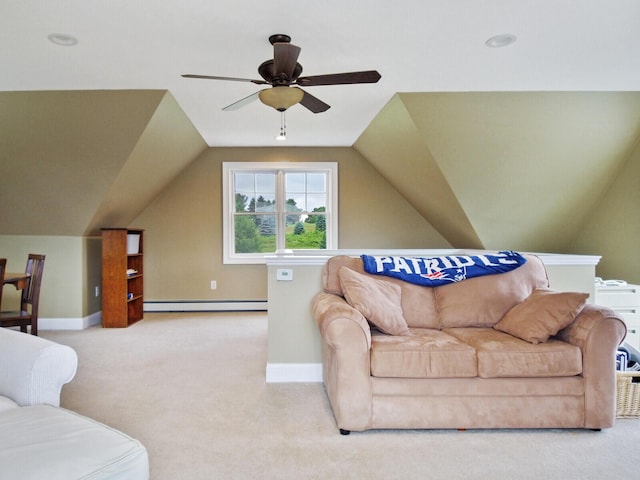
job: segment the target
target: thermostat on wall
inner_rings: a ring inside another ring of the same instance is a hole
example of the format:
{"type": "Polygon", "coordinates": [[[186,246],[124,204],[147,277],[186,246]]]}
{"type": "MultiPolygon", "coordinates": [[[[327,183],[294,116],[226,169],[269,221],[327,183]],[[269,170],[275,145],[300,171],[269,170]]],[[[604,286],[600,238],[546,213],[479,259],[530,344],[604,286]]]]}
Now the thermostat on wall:
{"type": "Polygon", "coordinates": [[[279,281],[292,281],[293,279],[293,270],[291,269],[278,269],[276,273],[276,279],[279,281]]]}

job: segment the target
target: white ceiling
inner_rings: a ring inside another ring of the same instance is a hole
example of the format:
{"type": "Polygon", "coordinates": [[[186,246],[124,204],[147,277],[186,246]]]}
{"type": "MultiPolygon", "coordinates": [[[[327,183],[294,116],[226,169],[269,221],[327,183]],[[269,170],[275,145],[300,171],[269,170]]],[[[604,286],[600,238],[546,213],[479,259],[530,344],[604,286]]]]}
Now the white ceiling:
{"type": "Polygon", "coordinates": [[[310,87],[309,92],[333,106],[329,111],[315,115],[298,105],[287,111],[288,146],[350,146],[396,92],[588,90],[603,91],[640,90],[640,3],[636,0],[455,0],[371,0],[367,1],[213,0],[24,0],[4,3],[0,8],[0,90],[168,89],[210,146],[279,146],[273,138],[280,126],[280,114],[257,101],[237,111],[223,112],[221,108],[262,88],[254,84],[180,78],[183,72],[259,79],[256,66],[273,55],[267,38],[274,33],[287,33],[302,50],[299,60],[306,75],[377,69],[383,77],[378,84],[310,87]],[[508,33],[518,36],[515,45],[494,49],[484,46],[488,37],[508,33]],[[53,33],[72,35],[80,42],[73,47],[56,46],[46,38],[53,33]]]}

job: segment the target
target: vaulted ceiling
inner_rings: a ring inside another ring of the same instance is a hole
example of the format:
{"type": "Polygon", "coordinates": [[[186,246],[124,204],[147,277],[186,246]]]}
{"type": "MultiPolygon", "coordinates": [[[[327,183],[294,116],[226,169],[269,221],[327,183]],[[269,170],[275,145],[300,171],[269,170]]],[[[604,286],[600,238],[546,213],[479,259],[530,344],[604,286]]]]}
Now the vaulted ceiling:
{"type": "Polygon", "coordinates": [[[139,91],[0,92],[0,234],[17,235],[89,235],[98,233],[101,227],[112,225],[128,225],[165,186],[207,146],[170,94],[163,90],[139,91]]]}
{"type": "Polygon", "coordinates": [[[231,146],[272,147],[281,122],[279,113],[257,101],[230,113],[221,108],[262,88],[251,83],[183,79],[182,72],[257,79],[257,66],[274,54],[267,38],[274,33],[288,33],[302,50],[299,60],[306,75],[377,69],[383,76],[378,84],[313,87],[312,93],[333,106],[327,113],[313,114],[298,105],[287,110],[288,146],[354,146],[453,246],[487,248],[517,245],[522,249],[559,250],[573,238],[590,209],[605,193],[637,147],[640,133],[640,4],[634,0],[580,2],[578,12],[575,1],[460,1],[414,0],[354,2],[331,0],[325,2],[161,0],[95,2],[26,0],[3,7],[0,23],[0,234],[92,235],[103,224],[127,224],[204,149],[231,146]],[[486,39],[506,32],[517,37],[516,43],[499,49],[485,46],[486,39]],[[56,45],[47,39],[50,34],[78,39],[74,46],[56,45]],[[37,197],[24,204],[17,200],[28,184],[37,197]]]}
{"type": "Polygon", "coordinates": [[[640,63],[637,53],[640,42],[640,3],[636,1],[568,0],[394,0],[300,2],[296,0],[152,0],[93,2],[82,0],[25,0],[3,3],[0,16],[0,91],[63,90],[169,90],[209,146],[274,146],[280,123],[279,113],[257,101],[237,111],[224,112],[220,109],[264,87],[249,83],[186,79],[180,74],[193,73],[258,79],[257,66],[274,55],[267,38],[274,33],[287,33],[302,50],[299,59],[306,75],[377,69],[383,77],[376,85],[315,86],[309,91],[332,106],[326,113],[313,114],[297,104],[287,112],[288,146],[351,146],[385,104],[398,92],[489,91],[634,91],[640,87],[640,63]],[[510,33],[518,38],[512,46],[491,49],[484,44],[490,37],[510,33]],[[78,41],[74,46],[62,46],[47,40],[51,34],[65,41],[70,35],[78,41]]]}
{"type": "Polygon", "coordinates": [[[407,93],[397,95],[378,115],[354,145],[385,176],[452,245],[478,248],[503,249],[513,245],[528,251],[565,251],[628,161],[640,149],[640,92],[477,92],[473,93],[407,93]]]}

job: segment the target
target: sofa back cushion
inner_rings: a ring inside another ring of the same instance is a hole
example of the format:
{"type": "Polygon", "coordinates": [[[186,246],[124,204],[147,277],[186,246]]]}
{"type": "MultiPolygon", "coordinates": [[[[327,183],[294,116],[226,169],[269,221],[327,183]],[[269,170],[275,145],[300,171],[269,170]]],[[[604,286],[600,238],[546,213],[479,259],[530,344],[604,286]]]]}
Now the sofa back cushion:
{"type": "Polygon", "coordinates": [[[414,328],[440,328],[440,321],[438,317],[434,296],[432,288],[411,284],[394,278],[368,274],[364,270],[361,257],[336,256],[329,259],[323,267],[323,287],[325,292],[345,297],[341,284],[339,272],[341,267],[345,266],[365,276],[389,282],[400,287],[400,292],[402,311],[403,316],[408,326],[414,328]]]}
{"type": "MultiPolygon", "coordinates": [[[[542,262],[537,256],[525,254],[527,261],[524,265],[509,272],[473,278],[456,283],[434,288],[415,285],[390,277],[383,278],[401,287],[401,300],[403,315],[409,327],[419,328],[491,327],[496,323],[515,305],[522,302],[537,288],[547,288],[549,284],[546,270],[542,262]]],[[[325,292],[344,296],[340,283],[339,270],[342,265],[364,275],[371,275],[364,272],[363,263],[360,257],[337,256],[329,259],[323,267],[323,287],[325,292]]],[[[375,274],[371,277],[381,278],[375,274]]]]}
{"type": "Polygon", "coordinates": [[[436,288],[435,295],[442,328],[469,327],[491,327],[503,318],[506,313],[517,304],[522,302],[537,288],[545,288],[549,286],[546,270],[543,263],[537,256],[525,255],[527,262],[514,270],[500,274],[483,276],[436,288]]]}

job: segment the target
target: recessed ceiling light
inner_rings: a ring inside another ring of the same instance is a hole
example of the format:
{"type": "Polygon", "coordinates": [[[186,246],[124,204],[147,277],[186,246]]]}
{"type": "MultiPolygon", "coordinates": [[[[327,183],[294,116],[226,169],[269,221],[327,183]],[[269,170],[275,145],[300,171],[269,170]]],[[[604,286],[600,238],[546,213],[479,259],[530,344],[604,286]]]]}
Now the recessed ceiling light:
{"type": "Polygon", "coordinates": [[[64,46],[73,46],[78,44],[78,40],[74,37],[70,35],[57,33],[52,34],[48,35],[48,39],[53,43],[57,45],[64,46]]]}
{"type": "Polygon", "coordinates": [[[517,37],[512,34],[501,34],[492,37],[488,39],[485,43],[488,47],[494,48],[498,48],[508,46],[512,44],[516,41],[517,37]]]}

